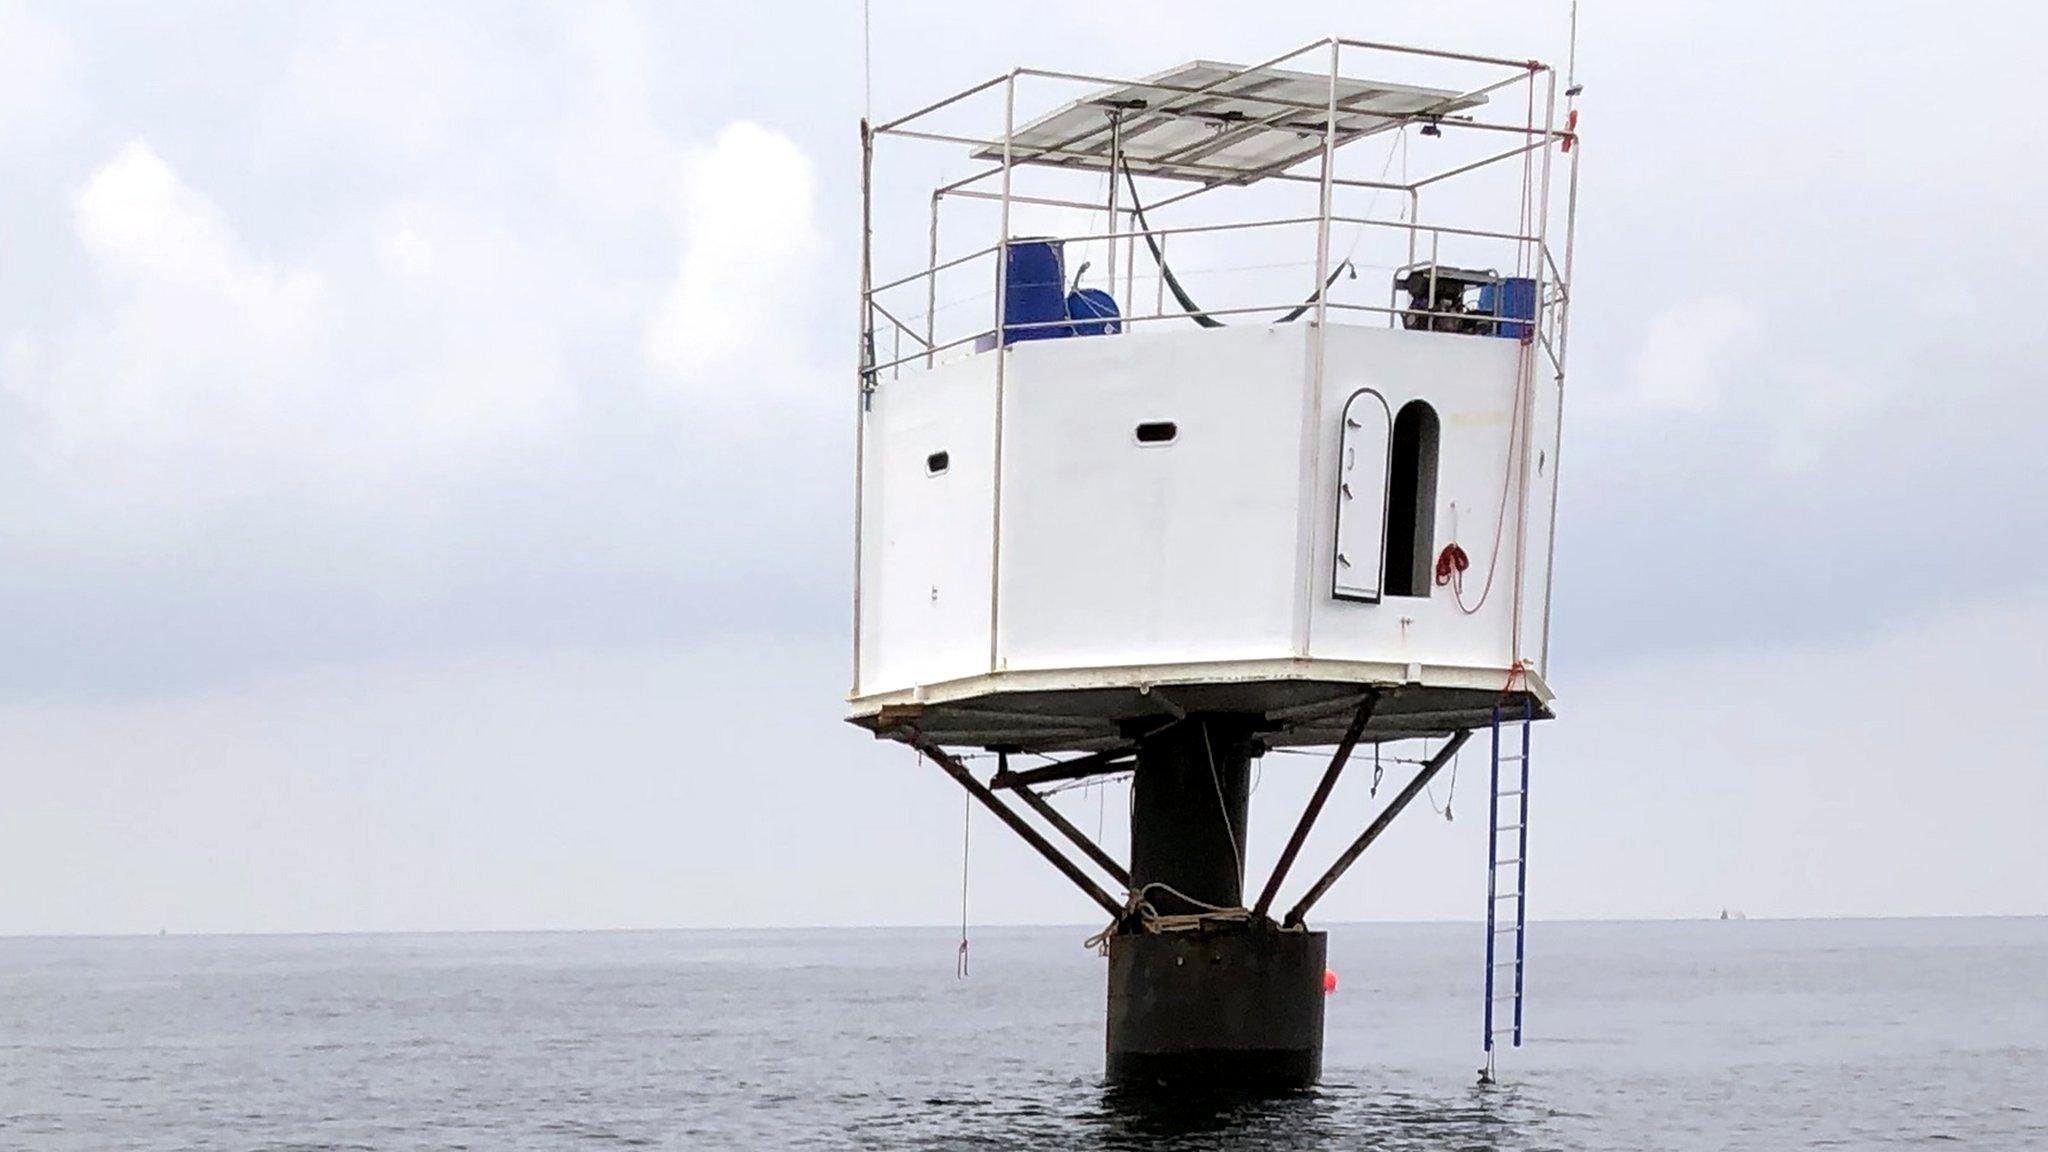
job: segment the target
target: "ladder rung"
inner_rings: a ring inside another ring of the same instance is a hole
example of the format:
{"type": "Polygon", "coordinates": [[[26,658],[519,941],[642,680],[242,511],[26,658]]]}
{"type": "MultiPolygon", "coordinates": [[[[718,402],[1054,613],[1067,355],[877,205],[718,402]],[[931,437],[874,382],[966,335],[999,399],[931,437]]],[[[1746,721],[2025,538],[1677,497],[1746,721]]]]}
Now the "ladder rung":
{"type": "Polygon", "coordinates": [[[1520,887],[1527,841],[1529,811],[1526,789],[1531,763],[1530,716],[1507,717],[1495,712],[1492,758],[1493,784],[1489,831],[1488,927],[1485,1010],[1486,1046],[1490,1061],[1497,1040],[1508,1039],[1520,1047],[1523,996],[1526,894],[1520,887]],[[1513,937],[1513,956],[1496,957],[1505,947],[1495,943],[1513,937]],[[1516,890],[1501,891],[1504,870],[1507,880],[1516,880],[1516,890]],[[1518,725],[1522,733],[1519,748],[1513,746],[1511,733],[1518,725]],[[1515,913],[1511,923],[1501,924],[1503,907],[1515,913]],[[1516,835],[1518,842],[1502,845],[1499,838],[1504,834],[1516,835]],[[1515,849],[1515,856],[1499,856],[1503,847],[1515,849]],[[1504,815],[1510,823],[1497,823],[1504,815]]]}

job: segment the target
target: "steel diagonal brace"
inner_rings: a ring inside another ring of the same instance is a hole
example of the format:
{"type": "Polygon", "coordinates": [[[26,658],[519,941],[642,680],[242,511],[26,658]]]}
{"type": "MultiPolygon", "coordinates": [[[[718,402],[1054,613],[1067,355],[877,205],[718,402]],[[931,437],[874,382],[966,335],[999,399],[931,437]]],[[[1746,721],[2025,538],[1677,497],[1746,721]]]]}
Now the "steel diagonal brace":
{"type": "Polygon", "coordinates": [[[1391,800],[1387,807],[1337,859],[1309,891],[1285,916],[1283,926],[1300,926],[1309,910],[1383,832],[1399,814],[1471,737],[1470,729],[1457,733],[1419,769],[1413,780],[1391,800]]]}
{"type": "Polygon", "coordinates": [[[1297,823],[1253,909],[1252,918],[1255,923],[1265,918],[1279,889],[1295,860],[1372,716],[1379,698],[1377,691],[1369,692],[1358,705],[1351,723],[1297,823]]]}
{"type": "Polygon", "coordinates": [[[1127,911],[1080,868],[986,786],[976,779],[961,762],[915,729],[908,731],[911,744],[935,762],[979,802],[1114,918],[1121,919],[1127,911]]]}
{"type": "MultiPolygon", "coordinates": [[[[1049,824],[1092,860],[1117,882],[1128,890],[1131,884],[1128,871],[1063,816],[1044,796],[1020,784],[1011,784],[1010,789],[1049,824]]],[[[998,774],[998,780],[1007,770],[1007,753],[1001,753],[999,762],[1003,765],[998,774]]]]}

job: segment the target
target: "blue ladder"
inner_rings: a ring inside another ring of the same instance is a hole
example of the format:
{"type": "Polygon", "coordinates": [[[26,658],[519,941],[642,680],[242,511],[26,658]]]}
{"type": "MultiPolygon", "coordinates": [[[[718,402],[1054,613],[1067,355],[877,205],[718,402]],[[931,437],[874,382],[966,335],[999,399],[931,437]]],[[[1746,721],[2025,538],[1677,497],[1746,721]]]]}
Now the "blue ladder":
{"type": "Polygon", "coordinates": [[[1508,1035],[1516,1048],[1522,1045],[1526,911],[1525,899],[1530,733],[1534,705],[1525,697],[1519,718],[1510,716],[1508,726],[1520,728],[1519,752],[1503,756],[1502,709],[1496,704],[1492,716],[1492,756],[1488,851],[1484,1040],[1487,1066],[1482,1076],[1490,1081],[1496,1039],[1508,1035]],[[1497,995],[1497,974],[1512,966],[1512,993],[1505,997],[1497,995]],[[1496,1028],[1496,1006],[1512,1001],[1512,1025],[1496,1028]],[[1500,940],[1512,934],[1512,960],[1498,960],[1500,940]],[[1502,924],[1502,904],[1512,904],[1512,926],[1502,924]],[[1502,855],[1502,837],[1512,837],[1511,855],[1502,855]],[[1505,878],[1502,870],[1512,868],[1505,878]]]}

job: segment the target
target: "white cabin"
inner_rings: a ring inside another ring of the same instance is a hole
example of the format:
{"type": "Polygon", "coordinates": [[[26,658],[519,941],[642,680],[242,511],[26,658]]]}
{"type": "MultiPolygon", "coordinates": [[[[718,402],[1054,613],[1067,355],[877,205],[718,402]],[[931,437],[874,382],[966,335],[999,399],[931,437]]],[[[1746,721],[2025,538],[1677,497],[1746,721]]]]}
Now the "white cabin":
{"type": "MultiPolygon", "coordinates": [[[[1015,327],[1020,305],[1009,241],[943,267],[935,196],[926,276],[873,285],[860,410],[854,677],[848,718],[883,732],[906,720],[940,743],[1057,751],[1112,747],[1131,723],[1184,710],[1249,712],[1265,718],[1269,745],[1334,743],[1365,685],[1385,693],[1368,739],[1387,740],[1475,727],[1510,693],[1549,715],[1547,640],[1560,423],[1565,273],[1536,225],[1498,231],[1418,221],[1421,183],[1347,178],[1334,159],[1343,140],[1453,124],[1446,111],[1481,107],[1486,90],[1426,88],[1205,63],[1096,91],[982,145],[1003,154],[1000,237],[1014,236],[1013,201],[1025,201],[1009,173],[1031,163],[1086,172],[1113,190],[1106,206],[1079,200],[1112,227],[1065,240],[1109,256],[1108,293],[1121,314],[1106,326],[1074,322],[1051,339],[1015,327]],[[1301,265],[1314,279],[1232,308],[1167,310],[1168,238],[1190,249],[1221,225],[1164,226],[1136,206],[1137,178],[1217,183],[1213,149],[1199,170],[1172,168],[1187,139],[1146,127],[1148,115],[1177,128],[1221,94],[1275,119],[1293,103],[1321,105],[1307,146],[1245,147],[1247,184],[1305,163],[1313,172],[1282,191],[1318,193],[1317,215],[1282,221],[1316,237],[1301,265]],[[947,341],[933,316],[940,273],[970,267],[996,280],[992,322],[947,341]],[[1368,284],[1369,301],[1346,300],[1332,270],[1362,262],[1332,249],[1332,236],[1353,228],[1363,237],[1387,228],[1389,279],[1368,284]],[[1516,271],[1472,274],[1441,259],[1449,236],[1516,271]],[[1400,218],[1344,213],[1344,196],[1398,189],[1400,218]],[[1142,315],[1139,237],[1153,246],[1156,310],[1142,315]],[[921,328],[914,307],[887,308],[888,289],[926,298],[921,328]],[[1110,127],[1096,139],[1054,126],[1089,127],[1108,108],[1110,127]]],[[[1535,147],[1506,163],[1532,184],[1535,147]]],[[[1547,148],[1538,223],[1549,218],[1547,148]]],[[[1555,140],[1559,130],[1532,121],[1527,130],[1555,140]]]]}

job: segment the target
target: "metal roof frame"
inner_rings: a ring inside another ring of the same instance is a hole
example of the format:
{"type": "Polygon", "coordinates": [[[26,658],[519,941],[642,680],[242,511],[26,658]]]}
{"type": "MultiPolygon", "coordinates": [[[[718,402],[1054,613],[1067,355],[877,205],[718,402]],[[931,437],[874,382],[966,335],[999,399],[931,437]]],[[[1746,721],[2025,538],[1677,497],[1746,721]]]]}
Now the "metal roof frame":
{"type": "Polygon", "coordinates": [[[1246,184],[1319,155],[1323,149],[1327,116],[1335,108],[1335,132],[1347,142],[1408,121],[1436,121],[1485,105],[1486,95],[1276,68],[1196,60],[1131,83],[1116,84],[1071,101],[974,152],[978,160],[1001,161],[1007,151],[1011,162],[1104,172],[1121,164],[1135,174],[1204,183],[1246,184]]]}

